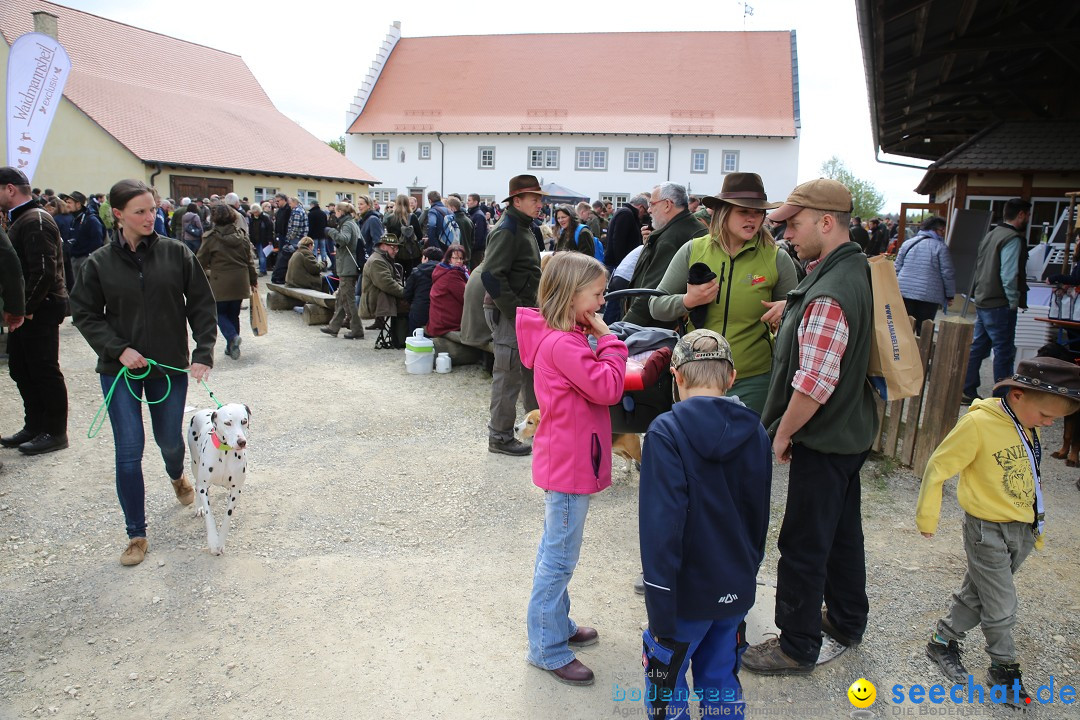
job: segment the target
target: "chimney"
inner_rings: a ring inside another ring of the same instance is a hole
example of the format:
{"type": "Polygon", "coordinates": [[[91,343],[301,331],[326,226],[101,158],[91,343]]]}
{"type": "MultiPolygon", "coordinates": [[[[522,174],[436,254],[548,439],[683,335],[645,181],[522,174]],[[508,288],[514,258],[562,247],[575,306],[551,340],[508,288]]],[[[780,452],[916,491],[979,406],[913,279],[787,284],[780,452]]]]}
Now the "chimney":
{"type": "Polygon", "coordinates": [[[58,16],[48,12],[42,11],[36,11],[32,13],[34,20],[34,32],[41,33],[58,40],[58,16]]]}

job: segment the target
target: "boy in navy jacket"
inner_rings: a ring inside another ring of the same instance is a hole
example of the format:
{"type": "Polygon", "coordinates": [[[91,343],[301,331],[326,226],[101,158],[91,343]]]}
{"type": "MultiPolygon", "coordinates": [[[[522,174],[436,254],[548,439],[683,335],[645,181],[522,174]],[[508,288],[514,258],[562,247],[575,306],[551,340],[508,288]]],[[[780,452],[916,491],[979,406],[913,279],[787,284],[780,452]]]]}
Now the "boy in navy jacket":
{"type": "Polygon", "coordinates": [[[643,662],[646,680],[645,703],[651,719],[689,718],[688,699],[699,700],[705,717],[741,716],[744,711],[741,687],[737,675],[745,640],[745,616],[754,603],[757,571],[764,555],[769,516],[771,477],[771,444],[757,414],[734,398],[724,397],[736,378],[729,344],[720,334],[701,328],[681,338],[672,355],[671,369],[682,400],[652,423],[644,441],[639,498],[639,535],[649,627],[643,634],[643,662]],[[685,676],[692,663],[695,690],[689,691],[685,676]]]}

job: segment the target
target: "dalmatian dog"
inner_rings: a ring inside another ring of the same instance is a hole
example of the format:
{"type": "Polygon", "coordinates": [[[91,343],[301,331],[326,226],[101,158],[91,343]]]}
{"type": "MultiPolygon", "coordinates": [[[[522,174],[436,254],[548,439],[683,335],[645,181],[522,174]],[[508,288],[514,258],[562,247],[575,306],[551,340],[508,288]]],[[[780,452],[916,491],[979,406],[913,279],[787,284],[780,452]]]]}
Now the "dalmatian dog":
{"type": "Polygon", "coordinates": [[[246,474],[246,451],[251,411],[245,404],[228,404],[216,410],[205,409],[195,413],[190,421],[187,438],[196,498],[196,517],[201,516],[205,518],[209,550],[216,555],[222,555],[228,534],[237,496],[241,493],[246,474]],[[226,488],[226,512],[219,531],[210,509],[209,492],[211,483],[226,488]]]}

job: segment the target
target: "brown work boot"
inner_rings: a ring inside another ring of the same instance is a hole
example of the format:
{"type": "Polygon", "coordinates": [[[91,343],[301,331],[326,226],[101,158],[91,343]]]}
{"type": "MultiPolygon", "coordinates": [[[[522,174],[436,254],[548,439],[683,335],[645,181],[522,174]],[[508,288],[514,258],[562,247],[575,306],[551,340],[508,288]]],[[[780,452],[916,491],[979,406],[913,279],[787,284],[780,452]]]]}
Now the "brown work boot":
{"type": "Polygon", "coordinates": [[[569,685],[582,686],[594,684],[594,672],[578,660],[576,659],[561,668],[553,669],[548,671],[559,681],[569,685]]]}
{"type": "Polygon", "coordinates": [[[125,566],[132,566],[140,564],[143,561],[148,548],[148,543],[146,537],[136,537],[130,539],[128,546],[122,554],[120,559],[120,563],[125,566]]]}
{"type": "Polygon", "coordinates": [[[171,480],[176,496],[179,502],[184,505],[189,505],[193,503],[194,499],[194,489],[186,477],[182,475],[180,479],[171,480]]]}
{"type": "Polygon", "coordinates": [[[756,674],[773,675],[807,674],[813,671],[815,667],[815,662],[805,663],[792,658],[783,651],[778,638],[770,638],[764,642],[750,647],[745,652],[742,658],[742,668],[756,674]]]}

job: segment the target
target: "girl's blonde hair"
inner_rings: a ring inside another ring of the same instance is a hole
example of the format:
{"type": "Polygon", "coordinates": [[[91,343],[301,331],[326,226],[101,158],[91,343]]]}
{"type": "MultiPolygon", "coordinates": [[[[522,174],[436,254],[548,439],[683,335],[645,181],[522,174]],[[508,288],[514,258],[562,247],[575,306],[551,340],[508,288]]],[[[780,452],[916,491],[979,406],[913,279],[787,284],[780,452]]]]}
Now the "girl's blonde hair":
{"type": "MultiPolygon", "coordinates": [[[[709,225],[709,234],[711,242],[723,248],[730,246],[730,239],[726,226],[728,218],[737,206],[724,201],[713,213],[709,225]]],[[[761,210],[763,217],[763,222],[756,235],[749,242],[756,239],[760,241],[762,247],[769,247],[775,245],[775,241],[771,234],[766,228],[764,222],[764,215],[767,211],[761,210]]]]}
{"type": "Polygon", "coordinates": [[[568,331],[572,330],[576,323],[573,310],[573,301],[576,294],[587,287],[598,279],[607,277],[607,268],[593,257],[577,252],[563,252],[552,256],[541,276],[538,292],[539,308],[542,316],[548,326],[555,330],[568,331]]]}

